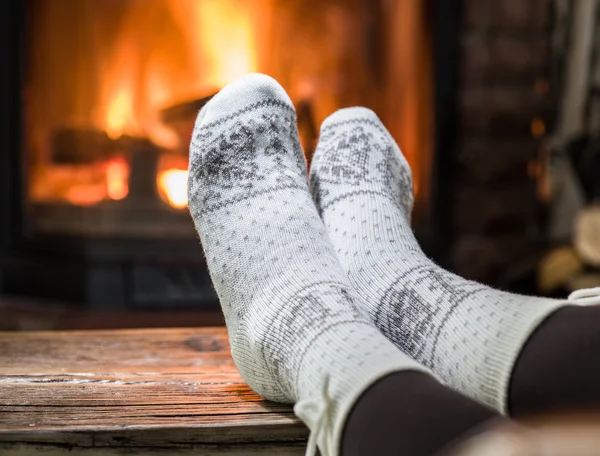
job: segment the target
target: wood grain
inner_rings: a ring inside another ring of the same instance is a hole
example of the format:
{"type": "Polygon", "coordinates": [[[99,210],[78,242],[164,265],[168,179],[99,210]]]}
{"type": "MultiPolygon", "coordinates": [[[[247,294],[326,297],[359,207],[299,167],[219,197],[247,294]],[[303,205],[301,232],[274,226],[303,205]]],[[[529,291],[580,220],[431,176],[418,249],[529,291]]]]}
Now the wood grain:
{"type": "Polygon", "coordinates": [[[303,454],[307,430],[294,415],[290,406],[264,401],[247,386],[238,373],[230,356],[225,328],[199,328],[50,332],[0,333],[0,453],[4,455],[27,455],[36,453],[57,454],[114,455],[135,452],[139,454],[303,454]]]}

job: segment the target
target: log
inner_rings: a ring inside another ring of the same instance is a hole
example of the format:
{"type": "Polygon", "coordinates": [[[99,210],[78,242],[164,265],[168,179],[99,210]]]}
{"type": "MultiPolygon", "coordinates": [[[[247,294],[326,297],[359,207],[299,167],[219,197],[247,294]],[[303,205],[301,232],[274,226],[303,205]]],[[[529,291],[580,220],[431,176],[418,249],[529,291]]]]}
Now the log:
{"type": "Polygon", "coordinates": [[[168,125],[172,124],[174,122],[185,121],[191,118],[195,119],[199,111],[215,94],[212,94],[204,97],[175,104],[160,111],[159,115],[162,122],[168,125]]]}
{"type": "Polygon", "coordinates": [[[571,292],[583,289],[600,287],[600,272],[588,272],[574,277],[569,281],[567,285],[567,289],[571,292]]]}
{"type": "Polygon", "coordinates": [[[190,141],[194,127],[196,118],[199,111],[215,94],[201,98],[176,104],[160,111],[159,115],[162,122],[174,132],[177,138],[178,143],[176,148],[171,152],[176,152],[183,156],[187,157],[190,141]]]}
{"type": "Polygon", "coordinates": [[[581,415],[562,416],[558,419],[543,418],[525,422],[528,427],[508,425],[482,433],[468,440],[457,449],[446,456],[488,456],[511,455],[536,456],[600,456],[600,426],[597,415],[581,415]]]}
{"type": "Polygon", "coordinates": [[[51,156],[53,163],[60,164],[83,164],[92,163],[108,159],[113,153],[115,148],[115,144],[108,136],[106,132],[92,129],[62,128],[53,132],[51,140],[51,156]]]}
{"type": "Polygon", "coordinates": [[[592,266],[600,267],[600,205],[595,205],[584,208],[578,215],[575,222],[574,239],[574,245],[576,250],[584,262],[592,266]]]}
{"type": "Polygon", "coordinates": [[[563,246],[554,249],[549,252],[543,257],[538,266],[537,277],[538,289],[545,294],[550,294],[564,287],[575,277],[581,274],[584,268],[583,263],[573,248],[569,246],[563,246]]]}

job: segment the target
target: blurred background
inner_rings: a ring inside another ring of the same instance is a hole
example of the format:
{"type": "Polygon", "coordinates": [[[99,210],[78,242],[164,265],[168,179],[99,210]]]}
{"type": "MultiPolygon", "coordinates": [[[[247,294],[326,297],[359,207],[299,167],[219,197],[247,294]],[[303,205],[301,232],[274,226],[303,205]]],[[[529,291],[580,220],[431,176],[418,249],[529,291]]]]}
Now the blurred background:
{"type": "Polygon", "coordinates": [[[265,72],[280,81],[296,105],[302,145],[309,163],[323,118],[338,108],[362,104],[375,110],[398,141],[414,172],[416,201],[412,225],[426,253],[443,266],[469,278],[511,291],[559,297],[581,287],[600,286],[600,1],[592,0],[81,0],[25,0],[0,4],[2,95],[0,126],[0,330],[65,329],[215,325],[223,321],[186,205],[187,149],[196,113],[224,85],[249,72],[265,72]]]}

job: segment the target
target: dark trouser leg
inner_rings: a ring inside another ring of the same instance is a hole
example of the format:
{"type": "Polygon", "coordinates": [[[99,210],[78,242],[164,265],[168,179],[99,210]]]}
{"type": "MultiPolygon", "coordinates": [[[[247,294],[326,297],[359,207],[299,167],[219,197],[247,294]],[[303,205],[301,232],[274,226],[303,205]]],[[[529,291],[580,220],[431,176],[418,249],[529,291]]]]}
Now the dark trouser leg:
{"type": "Polygon", "coordinates": [[[509,408],[512,415],[517,417],[555,411],[584,411],[591,408],[600,408],[600,306],[581,307],[573,306],[558,310],[544,321],[530,338],[519,356],[512,377],[509,398],[509,408]]]}
{"type": "Polygon", "coordinates": [[[423,373],[407,371],[388,375],[369,388],[362,396],[353,408],[345,427],[342,443],[342,456],[391,455],[430,456],[440,451],[453,448],[478,432],[487,430],[490,425],[503,421],[496,412],[442,385],[433,378],[423,373]]]}

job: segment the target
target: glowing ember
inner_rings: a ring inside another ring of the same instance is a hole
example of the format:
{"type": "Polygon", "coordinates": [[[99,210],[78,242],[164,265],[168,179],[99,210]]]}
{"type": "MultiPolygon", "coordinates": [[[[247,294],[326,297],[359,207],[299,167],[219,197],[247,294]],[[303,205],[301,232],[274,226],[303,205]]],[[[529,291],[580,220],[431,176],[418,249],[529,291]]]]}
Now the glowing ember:
{"type": "Polygon", "coordinates": [[[161,195],[172,207],[180,209],[186,207],[188,202],[187,197],[187,182],[188,174],[187,170],[175,169],[169,169],[159,173],[157,181],[161,195]]]}
{"type": "Polygon", "coordinates": [[[117,158],[108,162],[106,166],[106,186],[107,196],[111,199],[116,200],[120,200],[126,197],[128,193],[128,186],[129,166],[123,158],[117,158]]]}
{"type": "Polygon", "coordinates": [[[83,185],[71,185],[65,192],[64,196],[66,200],[75,205],[80,206],[92,206],[101,202],[106,197],[101,186],[83,185]]]}

